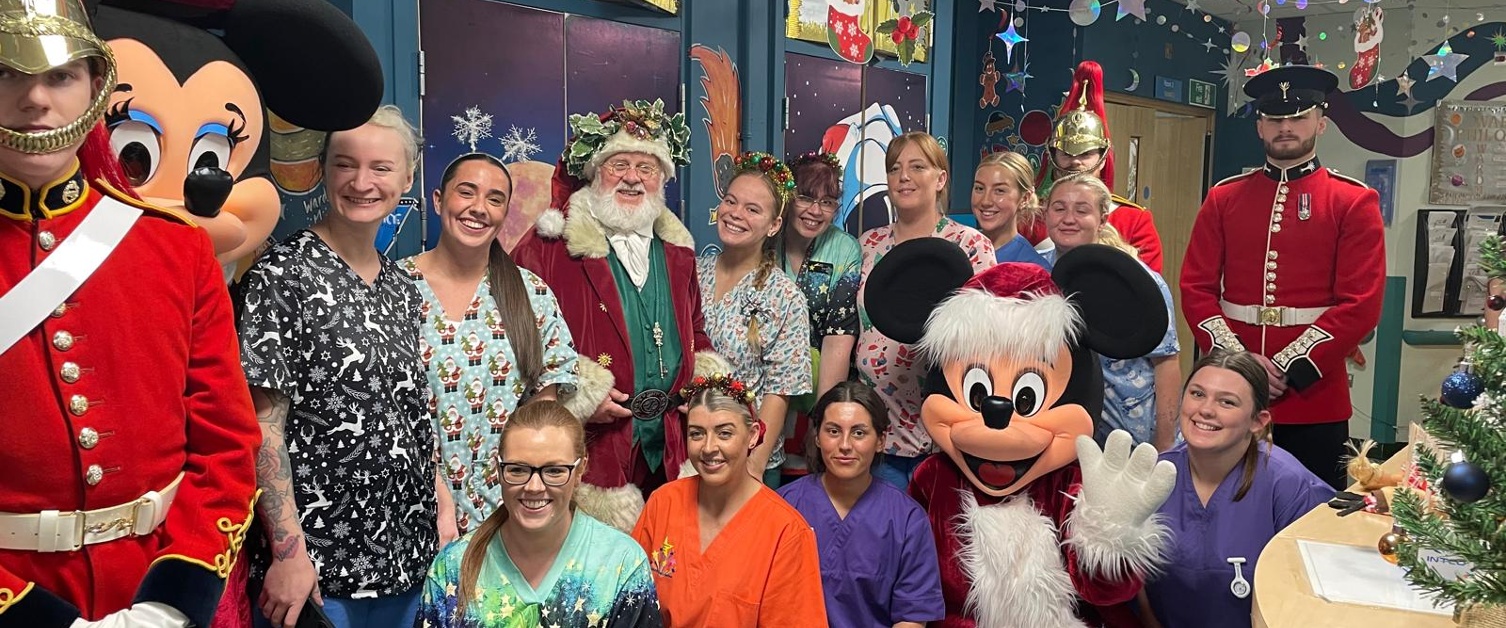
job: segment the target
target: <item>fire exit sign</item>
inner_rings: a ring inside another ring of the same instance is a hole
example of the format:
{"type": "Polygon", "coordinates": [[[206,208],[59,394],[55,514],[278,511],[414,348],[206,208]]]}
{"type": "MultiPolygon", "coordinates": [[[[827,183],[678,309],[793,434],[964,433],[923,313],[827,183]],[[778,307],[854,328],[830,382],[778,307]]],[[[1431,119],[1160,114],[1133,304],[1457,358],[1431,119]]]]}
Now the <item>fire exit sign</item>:
{"type": "Polygon", "coordinates": [[[1216,108],[1215,102],[1217,93],[1215,84],[1194,79],[1188,79],[1189,83],[1188,96],[1188,103],[1197,106],[1212,108],[1216,108]]]}

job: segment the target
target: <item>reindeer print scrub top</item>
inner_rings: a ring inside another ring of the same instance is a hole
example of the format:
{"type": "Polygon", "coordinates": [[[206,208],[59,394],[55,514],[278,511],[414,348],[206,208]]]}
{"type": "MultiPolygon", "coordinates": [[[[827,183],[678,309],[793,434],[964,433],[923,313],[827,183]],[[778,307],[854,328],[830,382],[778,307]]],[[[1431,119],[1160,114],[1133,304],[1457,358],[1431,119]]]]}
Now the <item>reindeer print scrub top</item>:
{"type": "MultiPolygon", "coordinates": [[[[274,247],[248,271],[238,289],[238,322],[243,366],[250,386],[276,390],[292,399],[285,432],[298,515],[323,594],[346,598],[402,594],[422,584],[437,549],[434,444],[429,391],[419,353],[420,293],[397,263],[383,256],[377,279],[369,286],[313,232],[302,229],[274,247]]],[[[252,545],[253,577],[261,577],[270,561],[259,527],[252,545]]]]}

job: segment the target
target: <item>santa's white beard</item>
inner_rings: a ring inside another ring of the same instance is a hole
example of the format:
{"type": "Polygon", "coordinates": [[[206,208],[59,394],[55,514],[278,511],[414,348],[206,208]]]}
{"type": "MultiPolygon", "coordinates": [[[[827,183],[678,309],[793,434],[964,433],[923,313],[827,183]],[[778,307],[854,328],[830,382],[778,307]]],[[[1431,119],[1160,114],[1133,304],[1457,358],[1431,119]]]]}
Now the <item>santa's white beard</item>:
{"type": "Polygon", "coordinates": [[[629,233],[641,231],[651,227],[660,214],[667,210],[663,188],[647,189],[641,185],[620,184],[614,188],[603,190],[593,186],[589,192],[591,213],[609,233],[629,233]],[[615,195],[618,190],[632,190],[644,188],[644,195],[641,203],[636,206],[626,206],[619,203],[615,195]]]}

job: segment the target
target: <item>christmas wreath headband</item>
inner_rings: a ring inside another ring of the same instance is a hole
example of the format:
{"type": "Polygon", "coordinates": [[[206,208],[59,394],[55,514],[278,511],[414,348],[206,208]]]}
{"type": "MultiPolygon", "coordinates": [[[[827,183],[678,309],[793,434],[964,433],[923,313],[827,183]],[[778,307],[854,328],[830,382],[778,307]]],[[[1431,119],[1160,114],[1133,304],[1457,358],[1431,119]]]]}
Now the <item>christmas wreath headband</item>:
{"type": "Polygon", "coordinates": [[[838,156],[834,153],[819,151],[811,151],[800,155],[789,164],[792,170],[797,169],[805,164],[814,163],[822,163],[832,168],[836,173],[839,181],[843,174],[843,169],[840,163],[838,156]]]}
{"type": "Polygon", "coordinates": [[[735,163],[735,171],[736,175],[752,172],[757,173],[769,180],[773,185],[782,203],[787,205],[796,193],[796,183],[791,170],[785,163],[772,155],[764,152],[750,151],[742,154],[735,163]]]}
{"type": "Polygon", "coordinates": [[[735,400],[752,407],[755,397],[752,389],[742,382],[728,375],[718,373],[714,373],[708,376],[696,376],[685,386],[681,388],[680,395],[687,403],[703,390],[714,389],[735,400]]]}
{"type": "Polygon", "coordinates": [[[593,160],[621,132],[638,142],[663,143],[667,154],[655,154],[662,158],[666,157],[675,164],[682,166],[689,164],[689,152],[690,130],[685,121],[685,113],[667,114],[662,99],[652,101],[627,101],[603,114],[573,114],[569,116],[569,126],[572,136],[563,152],[567,173],[577,177],[584,177],[593,160]]]}

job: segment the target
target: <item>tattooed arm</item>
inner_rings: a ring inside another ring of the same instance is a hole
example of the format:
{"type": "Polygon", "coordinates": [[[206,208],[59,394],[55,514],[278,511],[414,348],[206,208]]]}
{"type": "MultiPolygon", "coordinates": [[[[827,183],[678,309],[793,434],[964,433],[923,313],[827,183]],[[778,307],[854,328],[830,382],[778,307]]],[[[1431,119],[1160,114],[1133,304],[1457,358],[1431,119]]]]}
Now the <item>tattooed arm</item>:
{"type": "Polygon", "coordinates": [[[322,605],[317,583],[318,575],[307,551],[292,488],[292,471],[285,439],[285,431],[291,400],[279,391],[253,387],[252,396],[263,437],[262,446],[258,454],[256,470],[258,487],[263,491],[257,510],[273,551],[273,562],[267,573],[264,587],[257,605],[274,626],[294,627],[305,601],[311,596],[322,605]]]}

